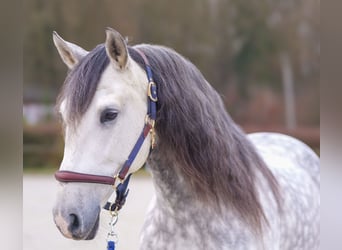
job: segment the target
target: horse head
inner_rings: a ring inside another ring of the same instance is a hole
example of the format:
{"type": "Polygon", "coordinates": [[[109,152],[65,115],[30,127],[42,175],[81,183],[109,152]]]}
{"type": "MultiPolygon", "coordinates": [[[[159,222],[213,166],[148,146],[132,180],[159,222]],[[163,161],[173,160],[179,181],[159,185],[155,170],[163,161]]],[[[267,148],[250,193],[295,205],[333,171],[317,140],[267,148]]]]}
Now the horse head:
{"type": "MultiPolygon", "coordinates": [[[[115,30],[107,27],[105,43],[88,52],[75,44],[65,41],[54,31],[53,40],[62,59],[69,69],[57,106],[62,118],[65,143],[63,159],[60,166],[60,171],[67,171],[90,175],[114,177],[118,174],[135,144],[144,127],[147,110],[147,98],[148,81],[145,71],[130,57],[125,39],[115,30]]],[[[53,209],[54,220],[61,233],[66,237],[76,239],[91,239],[95,237],[98,227],[101,208],[114,190],[111,186],[98,183],[70,182],[60,182],[60,188],[55,205],[53,209]]],[[[148,133],[128,172],[138,171],[146,161],[149,154],[151,143],[148,133]]]]}

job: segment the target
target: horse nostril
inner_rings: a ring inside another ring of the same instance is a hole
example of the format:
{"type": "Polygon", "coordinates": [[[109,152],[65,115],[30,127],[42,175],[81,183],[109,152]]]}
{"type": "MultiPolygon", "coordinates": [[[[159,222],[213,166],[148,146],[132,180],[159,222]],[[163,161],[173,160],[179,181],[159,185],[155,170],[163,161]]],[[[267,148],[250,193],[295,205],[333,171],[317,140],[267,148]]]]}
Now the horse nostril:
{"type": "Polygon", "coordinates": [[[68,215],[70,216],[70,223],[69,228],[71,232],[73,232],[79,228],[80,224],[79,219],[76,214],[72,214],[68,215]]]}

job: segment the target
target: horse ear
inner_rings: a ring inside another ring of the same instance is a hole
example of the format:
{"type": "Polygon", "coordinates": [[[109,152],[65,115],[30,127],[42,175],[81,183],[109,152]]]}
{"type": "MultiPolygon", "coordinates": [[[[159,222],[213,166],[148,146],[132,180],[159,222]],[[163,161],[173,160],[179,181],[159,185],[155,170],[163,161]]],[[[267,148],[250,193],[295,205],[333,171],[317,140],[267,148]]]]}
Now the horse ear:
{"type": "Polygon", "coordinates": [[[105,46],[107,54],[113,64],[120,69],[124,69],[126,67],[128,59],[128,52],[126,43],[124,39],[119,32],[111,28],[107,27],[106,30],[106,37],[105,46]]]}
{"type": "Polygon", "coordinates": [[[64,63],[71,69],[89,52],[82,48],[72,43],[68,42],[64,40],[58,35],[56,31],[54,31],[53,34],[53,40],[56,47],[64,63]]]}

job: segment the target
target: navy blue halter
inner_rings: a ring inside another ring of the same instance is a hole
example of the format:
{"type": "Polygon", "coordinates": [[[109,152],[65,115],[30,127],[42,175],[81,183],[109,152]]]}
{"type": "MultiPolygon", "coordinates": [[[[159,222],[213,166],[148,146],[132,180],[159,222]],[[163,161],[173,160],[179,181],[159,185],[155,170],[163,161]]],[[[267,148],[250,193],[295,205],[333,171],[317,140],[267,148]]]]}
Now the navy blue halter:
{"type": "Polygon", "coordinates": [[[114,177],[95,175],[74,172],[72,171],[58,171],[54,174],[56,179],[61,182],[75,182],[94,183],[105,184],[114,186],[117,178],[120,180],[120,184],[116,188],[116,198],[115,202],[107,202],[103,209],[111,211],[119,211],[124,204],[129,191],[127,188],[131,175],[127,175],[132,164],[140,150],[149,133],[151,137],[151,149],[155,148],[155,133],[154,129],[155,125],[157,109],[157,86],[153,79],[152,70],[148,60],[143,52],[135,48],[134,49],[142,58],[145,64],[145,70],[148,78],[147,101],[148,107],[144,127],[141,133],[127,159],[118,174],[114,177]]]}
{"type": "Polygon", "coordinates": [[[145,55],[139,49],[135,49],[140,55],[143,59],[145,63],[145,69],[147,74],[148,82],[148,88],[147,92],[148,98],[148,107],[147,114],[145,118],[145,124],[143,130],[140,135],[136,143],[127,159],[119,173],[118,177],[122,180],[124,180],[127,173],[138,153],[145,139],[150,132],[151,136],[151,148],[153,149],[155,146],[155,133],[154,129],[156,117],[157,90],[157,86],[153,80],[153,77],[151,67],[145,55]]]}

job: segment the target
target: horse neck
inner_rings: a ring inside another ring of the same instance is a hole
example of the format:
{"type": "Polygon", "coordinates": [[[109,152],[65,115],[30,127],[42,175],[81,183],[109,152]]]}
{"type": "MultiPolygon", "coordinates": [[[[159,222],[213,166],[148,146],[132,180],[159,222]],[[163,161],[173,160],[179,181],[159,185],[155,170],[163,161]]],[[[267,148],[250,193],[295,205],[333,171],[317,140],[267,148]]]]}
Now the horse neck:
{"type": "MultiPolygon", "coordinates": [[[[236,241],[236,235],[243,235],[252,240],[255,236],[252,231],[228,204],[222,204],[221,211],[217,210],[215,206],[210,202],[204,203],[201,199],[200,200],[189,186],[189,180],[186,176],[182,175],[174,160],[169,157],[166,152],[160,151],[156,148],[152,153],[148,162],[156,191],[156,201],[154,209],[154,215],[148,217],[145,225],[151,225],[156,228],[151,238],[158,238],[157,235],[162,235],[168,232],[173,232],[174,228],[177,228],[181,235],[187,235],[188,240],[202,239],[200,246],[204,248],[209,248],[222,249],[222,239],[225,239],[228,243],[236,241]],[[207,231],[210,227],[210,232],[207,231]]],[[[197,244],[190,244],[197,247],[186,249],[199,249],[197,244]]],[[[164,235],[162,238],[170,237],[164,235]]]]}
{"type": "Polygon", "coordinates": [[[158,206],[163,209],[164,208],[172,213],[179,211],[189,210],[194,204],[199,202],[191,191],[187,178],[181,174],[174,160],[169,157],[167,153],[163,152],[157,148],[153,150],[148,162],[152,175],[154,184],[156,191],[156,195],[158,206]]]}

